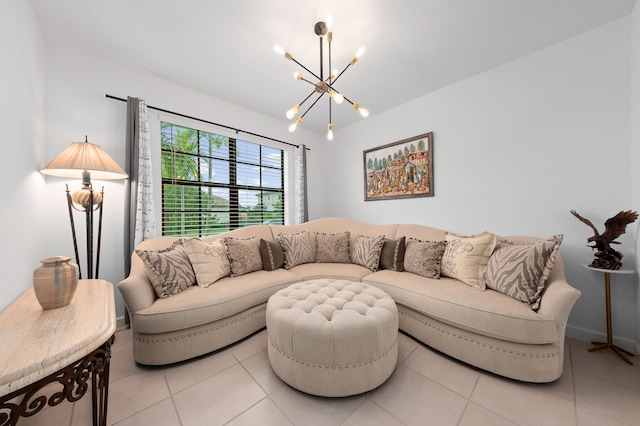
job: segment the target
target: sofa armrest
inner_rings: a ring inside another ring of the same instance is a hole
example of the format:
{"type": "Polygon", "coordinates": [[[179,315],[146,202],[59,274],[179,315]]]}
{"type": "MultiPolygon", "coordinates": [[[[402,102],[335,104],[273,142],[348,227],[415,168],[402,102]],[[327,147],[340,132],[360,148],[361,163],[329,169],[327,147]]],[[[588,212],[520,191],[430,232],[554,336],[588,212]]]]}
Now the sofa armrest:
{"type": "Polygon", "coordinates": [[[131,317],[134,318],[136,313],[151,306],[157,298],[157,296],[144,270],[132,267],[130,275],[125,279],[119,283],[118,288],[122,294],[125,303],[131,317]]]}
{"type": "Polygon", "coordinates": [[[554,268],[543,292],[538,313],[553,317],[555,321],[561,336],[564,336],[564,329],[573,305],[580,296],[581,292],[570,285],[565,279],[562,259],[558,255],[554,268]]]}

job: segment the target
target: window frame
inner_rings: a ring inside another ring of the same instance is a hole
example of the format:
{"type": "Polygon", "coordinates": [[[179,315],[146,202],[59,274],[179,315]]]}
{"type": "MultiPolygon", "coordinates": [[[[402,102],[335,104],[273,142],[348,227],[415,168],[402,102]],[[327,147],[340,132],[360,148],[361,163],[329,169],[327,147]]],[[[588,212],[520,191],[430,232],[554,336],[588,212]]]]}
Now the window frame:
{"type": "MultiPolygon", "coordinates": [[[[260,145],[282,151],[282,158],[283,174],[281,181],[284,207],[283,212],[284,224],[288,224],[293,213],[292,196],[291,190],[293,186],[293,171],[294,147],[257,136],[246,134],[195,120],[186,119],[169,114],[159,113],[150,115],[151,136],[155,147],[152,151],[152,157],[155,193],[154,200],[159,207],[156,218],[161,234],[165,235],[163,220],[164,209],[163,204],[163,193],[164,181],[162,175],[162,147],[161,122],[167,122],[177,126],[187,127],[201,131],[215,134],[233,139],[260,145]]],[[[239,223],[235,222],[236,227],[230,227],[230,229],[236,229],[243,226],[239,223]]],[[[201,236],[214,234],[205,234],[198,232],[201,236]]]]}

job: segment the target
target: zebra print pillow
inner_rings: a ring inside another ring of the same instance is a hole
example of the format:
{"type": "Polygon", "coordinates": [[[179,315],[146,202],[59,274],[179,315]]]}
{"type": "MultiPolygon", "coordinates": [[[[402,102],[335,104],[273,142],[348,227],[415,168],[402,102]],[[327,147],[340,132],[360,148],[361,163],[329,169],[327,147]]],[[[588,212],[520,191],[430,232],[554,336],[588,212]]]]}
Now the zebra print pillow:
{"type": "Polygon", "coordinates": [[[378,268],[381,253],[384,242],[384,236],[369,237],[369,236],[358,235],[355,240],[352,253],[351,255],[353,263],[363,266],[375,272],[378,268]]]}
{"type": "Polygon", "coordinates": [[[283,249],[285,257],[285,269],[290,269],[301,264],[314,262],[314,258],[310,238],[307,232],[304,231],[296,234],[279,234],[279,240],[283,249]]]}
{"type": "Polygon", "coordinates": [[[486,286],[498,291],[524,303],[534,310],[539,308],[542,291],[553,267],[557,253],[563,238],[563,234],[557,234],[545,240],[540,240],[530,244],[516,244],[500,239],[496,248],[487,265],[486,286]]]}
{"type": "Polygon", "coordinates": [[[188,254],[183,244],[183,240],[181,239],[174,242],[171,247],[159,251],[137,250],[135,251],[143,261],[147,270],[147,275],[152,283],[154,289],[159,298],[165,298],[180,293],[196,283],[196,277],[189,259],[188,254]]]}

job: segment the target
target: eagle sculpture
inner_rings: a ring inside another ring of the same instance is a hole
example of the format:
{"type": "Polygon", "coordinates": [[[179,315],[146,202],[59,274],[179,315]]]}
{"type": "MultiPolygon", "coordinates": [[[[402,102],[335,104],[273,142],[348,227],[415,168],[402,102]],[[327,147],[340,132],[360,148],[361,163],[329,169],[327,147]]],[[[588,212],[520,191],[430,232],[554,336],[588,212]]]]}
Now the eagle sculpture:
{"type": "Polygon", "coordinates": [[[638,217],[638,213],[630,210],[620,212],[613,217],[605,220],[605,230],[601,235],[592,222],[578,214],[574,209],[570,212],[577,218],[592,228],[594,232],[594,236],[587,238],[587,243],[595,243],[587,246],[598,251],[595,254],[595,258],[589,266],[602,269],[617,270],[621,268],[622,264],[621,260],[624,255],[618,251],[610,247],[611,244],[621,244],[614,240],[624,233],[627,225],[636,221],[638,217]]]}

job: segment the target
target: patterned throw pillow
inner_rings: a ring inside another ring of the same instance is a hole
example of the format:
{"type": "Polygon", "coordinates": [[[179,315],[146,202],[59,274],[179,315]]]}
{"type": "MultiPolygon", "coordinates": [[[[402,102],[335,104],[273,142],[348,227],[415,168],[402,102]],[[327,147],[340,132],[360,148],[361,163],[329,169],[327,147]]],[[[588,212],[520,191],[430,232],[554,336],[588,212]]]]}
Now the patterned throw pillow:
{"type": "Polygon", "coordinates": [[[460,236],[452,233],[446,235],[447,246],[444,253],[441,266],[441,275],[454,278],[464,283],[477,290],[482,291],[486,289],[485,279],[487,266],[487,263],[496,245],[496,236],[488,232],[467,236],[460,236]]]}
{"type": "Polygon", "coordinates": [[[405,235],[395,240],[385,238],[381,253],[379,269],[388,269],[393,271],[402,272],[404,271],[404,266],[405,246],[406,240],[405,235]]]}
{"type": "Polygon", "coordinates": [[[221,241],[207,242],[195,237],[193,238],[185,239],[184,244],[197,279],[197,284],[204,289],[218,280],[229,275],[231,270],[226,248],[221,241]]]}
{"type": "Polygon", "coordinates": [[[156,251],[142,250],[136,250],[136,252],[143,261],[147,269],[147,274],[152,284],[155,291],[159,298],[165,298],[180,293],[196,283],[196,278],[187,253],[182,240],[177,240],[168,248],[156,251]]]}
{"type": "Polygon", "coordinates": [[[259,242],[258,236],[244,239],[231,237],[226,237],[223,241],[226,246],[231,268],[231,276],[236,277],[255,271],[262,269],[262,260],[260,255],[259,242]]]}
{"type": "Polygon", "coordinates": [[[534,243],[526,244],[517,244],[500,239],[494,253],[489,260],[487,268],[486,286],[503,293],[526,304],[533,310],[538,310],[542,292],[553,267],[563,237],[562,233],[543,240],[539,240],[534,243]]]}
{"type": "Polygon", "coordinates": [[[262,262],[263,269],[269,271],[273,271],[283,267],[284,265],[284,252],[282,246],[278,240],[267,241],[268,240],[260,239],[260,251],[262,262]]]}
{"type": "Polygon", "coordinates": [[[316,262],[321,263],[351,263],[349,252],[350,233],[346,230],[345,232],[332,234],[326,233],[316,233],[316,262]]]}
{"type": "Polygon", "coordinates": [[[407,242],[404,259],[404,270],[416,274],[429,278],[440,279],[441,260],[447,244],[446,241],[432,242],[426,242],[411,238],[407,242]]]}
{"type": "Polygon", "coordinates": [[[310,238],[308,233],[303,231],[295,234],[279,234],[279,240],[283,249],[285,257],[285,269],[290,269],[298,265],[306,263],[314,262],[314,258],[310,238]]]}
{"type": "Polygon", "coordinates": [[[368,236],[358,235],[355,240],[353,249],[352,258],[353,263],[363,266],[375,272],[378,268],[380,260],[380,256],[384,242],[384,236],[370,237],[368,236]]]}

